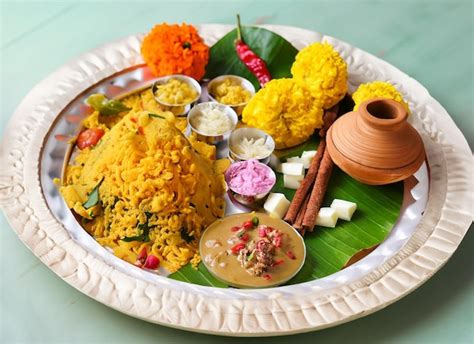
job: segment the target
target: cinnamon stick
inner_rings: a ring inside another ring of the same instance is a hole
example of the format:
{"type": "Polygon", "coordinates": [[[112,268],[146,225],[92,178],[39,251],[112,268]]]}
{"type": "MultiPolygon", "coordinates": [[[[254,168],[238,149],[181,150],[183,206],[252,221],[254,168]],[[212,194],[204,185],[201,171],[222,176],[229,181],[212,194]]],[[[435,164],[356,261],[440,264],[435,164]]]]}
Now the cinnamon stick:
{"type": "Polygon", "coordinates": [[[299,210],[296,218],[293,224],[293,227],[299,231],[302,236],[304,235],[305,231],[304,227],[303,226],[303,222],[304,216],[307,208],[308,202],[309,204],[310,193],[308,193],[305,198],[299,210]]]}
{"type": "Polygon", "coordinates": [[[311,187],[316,179],[326,145],[325,138],[327,132],[336,119],[338,113],[339,107],[338,103],[331,108],[325,111],[324,116],[324,123],[319,133],[320,137],[322,138],[316,154],[311,161],[311,163],[307,174],[301,183],[296,192],[284,219],[287,222],[291,224],[296,224],[301,226],[302,218],[298,223],[297,218],[303,207],[303,216],[308,202],[304,202],[306,197],[309,193],[311,187]]]}
{"type": "Polygon", "coordinates": [[[322,160],[319,171],[310,196],[308,206],[305,213],[303,221],[303,227],[309,231],[312,231],[315,225],[317,216],[322,204],[329,182],[334,164],[326,147],[322,160]]]}
{"type": "Polygon", "coordinates": [[[296,220],[298,213],[316,178],[326,145],[325,139],[321,139],[316,155],[312,158],[310,166],[307,174],[299,186],[295,194],[288,210],[285,216],[284,220],[290,224],[294,224],[296,220]]]}
{"type": "Polygon", "coordinates": [[[323,116],[324,123],[323,127],[320,129],[319,133],[320,137],[325,137],[330,127],[334,122],[337,118],[338,113],[339,109],[339,104],[337,104],[325,111],[324,118],[323,116]]]}

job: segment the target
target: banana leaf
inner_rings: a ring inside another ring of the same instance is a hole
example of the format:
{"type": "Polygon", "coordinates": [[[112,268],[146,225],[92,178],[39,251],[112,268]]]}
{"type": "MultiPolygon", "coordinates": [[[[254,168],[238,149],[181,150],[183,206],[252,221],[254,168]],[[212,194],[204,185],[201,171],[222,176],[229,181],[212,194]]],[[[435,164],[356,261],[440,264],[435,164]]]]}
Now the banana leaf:
{"type": "MultiPolygon", "coordinates": [[[[314,232],[306,234],[304,238],[307,250],[307,255],[305,263],[301,271],[291,280],[286,284],[293,284],[305,282],[324,277],[341,270],[355,254],[378,245],[387,237],[398,218],[403,199],[403,182],[382,186],[372,186],[363,184],[355,180],[336,167],[333,171],[323,204],[323,206],[329,206],[333,199],[338,198],[357,203],[357,209],[351,221],[338,220],[336,228],[315,227],[314,232]]],[[[178,280],[201,285],[217,287],[226,287],[226,285],[213,277],[201,262],[197,270],[188,265],[168,277],[178,280]]],[[[316,149],[320,140],[314,135],[312,139],[297,147],[280,153],[280,159],[284,162],[288,157],[300,156],[303,151],[316,149]]],[[[277,181],[272,191],[283,193],[290,200],[294,197],[295,190],[288,189],[283,186],[283,175],[277,172],[277,181]]]]}
{"type": "MultiPolygon", "coordinates": [[[[322,206],[329,206],[333,199],[337,198],[355,202],[358,207],[351,221],[338,220],[336,228],[315,227],[314,232],[306,234],[304,238],[307,250],[307,255],[305,263],[302,269],[288,284],[300,283],[324,277],[341,270],[355,254],[378,245],[387,237],[398,218],[403,198],[403,182],[384,186],[370,186],[358,182],[337,168],[334,169],[324,201],[322,206]]],[[[290,69],[297,51],[291,44],[275,33],[264,29],[247,27],[243,29],[243,37],[253,50],[266,60],[268,67],[274,78],[285,77],[291,77],[290,69]]],[[[207,69],[207,77],[213,77],[224,74],[235,74],[249,79],[258,87],[257,81],[236,56],[233,44],[236,34],[235,30],[225,36],[211,48],[211,56],[207,69]]],[[[227,286],[213,277],[201,262],[197,270],[188,265],[168,277],[195,284],[218,287],[227,286]]],[[[319,138],[315,134],[310,140],[292,149],[279,152],[279,156],[282,161],[289,157],[300,156],[303,151],[316,149],[319,143],[319,138]]],[[[277,172],[277,181],[272,192],[282,192],[289,200],[293,198],[295,191],[284,188],[282,175],[277,172]]]]}
{"type": "MultiPolygon", "coordinates": [[[[242,36],[245,43],[259,56],[265,61],[273,79],[291,77],[290,70],[298,50],[290,43],[280,36],[268,30],[262,28],[248,27],[242,27],[242,36]]],[[[221,75],[232,74],[241,76],[252,82],[256,89],[260,87],[257,79],[247,68],[238,57],[235,50],[234,43],[237,37],[237,30],[235,29],[227,34],[214,45],[210,48],[210,60],[207,66],[205,77],[211,79],[221,75]]]]}

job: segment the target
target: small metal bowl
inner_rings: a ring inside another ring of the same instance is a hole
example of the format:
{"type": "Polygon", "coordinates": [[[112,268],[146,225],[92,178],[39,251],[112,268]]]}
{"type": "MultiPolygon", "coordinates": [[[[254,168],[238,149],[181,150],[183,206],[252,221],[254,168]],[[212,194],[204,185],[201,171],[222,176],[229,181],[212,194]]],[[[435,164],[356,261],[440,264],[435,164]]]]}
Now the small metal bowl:
{"type": "Polygon", "coordinates": [[[275,142],[272,137],[263,131],[259,129],[253,128],[239,128],[232,132],[229,138],[229,157],[232,162],[248,160],[252,159],[256,159],[260,162],[268,165],[272,154],[275,148],[275,142]],[[245,158],[236,153],[233,148],[241,142],[244,138],[253,139],[255,140],[263,138],[266,147],[268,148],[269,152],[267,155],[259,157],[249,158],[245,158]]]}
{"type": "Polygon", "coordinates": [[[213,144],[217,144],[229,138],[230,134],[237,124],[238,120],[238,117],[235,111],[229,106],[224,105],[219,103],[211,102],[205,102],[198,104],[191,109],[188,115],[187,120],[188,126],[192,132],[196,133],[199,140],[208,143],[213,144]],[[226,132],[214,135],[210,135],[206,133],[200,131],[193,126],[193,121],[196,116],[202,113],[202,111],[216,109],[216,108],[226,114],[231,121],[232,127],[226,132]]]}
{"type": "Polygon", "coordinates": [[[268,166],[262,163],[258,162],[258,163],[265,167],[264,168],[268,170],[270,174],[273,178],[274,182],[266,191],[258,194],[244,194],[230,187],[231,174],[236,167],[241,164],[246,163],[246,161],[240,161],[232,164],[226,171],[224,176],[226,183],[228,187],[228,192],[231,198],[240,203],[247,206],[254,206],[263,203],[263,201],[267,196],[270,192],[276,182],[276,176],[274,171],[268,166]]]}
{"type": "Polygon", "coordinates": [[[202,90],[200,84],[194,79],[188,76],[179,74],[176,74],[158,78],[152,85],[152,90],[155,100],[160,104],[164,106],[170,107],[173,113],[178,116],[185,116],[190,110],[193,104],[195,104],[199,99],[201,95],[202,90]],[[157,93],[159,86],[164,84],[171,79],[176,79],[185,82],[197,92],[197,96],[191,101],[186,103],[180,104],[173,104],[165,102],[161,100],[157,97],[157,93]],[[184,108],[181,110],[178,108],[184,108]]]}
{"type": "Polygon", "coordinates": [[[212,92],[215,86],[226,79],[230,79],[238,83],[242,87],[246,90],[250,92],[251,98],[255,95],[256,90],[252,83],[248,80],[242,77],[234,75],[223,75],[210,80],[207,86],[208,94],[209,99],[216,102],[220,104],[231,106],[236,112],[240,116],[245,106],[248,102],[245,102],[237,104],[227,104],[221,103],[215,99],[212,92]]]}

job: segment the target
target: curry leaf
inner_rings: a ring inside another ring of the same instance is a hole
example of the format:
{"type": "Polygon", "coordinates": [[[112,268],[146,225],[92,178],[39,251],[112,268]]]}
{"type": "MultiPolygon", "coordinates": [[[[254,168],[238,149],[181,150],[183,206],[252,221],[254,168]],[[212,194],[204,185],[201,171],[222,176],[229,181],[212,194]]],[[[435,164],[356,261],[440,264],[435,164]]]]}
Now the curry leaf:
{"type": "Polygon", "coordinates": [[[138,241],[145,242],[149,242],[150,240],[149,235],[150,229],[149,224],[149,220],[153,214],[149,212],[145,212],[146,220],[146,222],[138,225],[138,230],[142,233],[136,236],[122,238],[121,240],[127,242],[138,241]]]}
{"type": "Polygon", "coordinates": [[[166,119],[165,117],[157,114],[151,113],[149,113],[149,117],[155,118],[166,119]]]}
{"type": "Polygon", "coordinates": [[[89,96],[86,101],[88,105],[92,107],[96,110],[100,112],[100,114],[107,116],[114,115],[118,114],[118,113],[131,110],[120,101],[114,99],[110,100],[106,98],[104,94],[94,94],[89,96]]]}
{"type": "Polygon", "coordinates": [[[83,205],[85,209],[88,209],[98,204],[99,200],[100,200],[99,189],[100,186],[104,179],[103,177],[99,182],[93,189],[89,194],[87,200],[83,205]]]}
{"type": "Polygon", "coordinates": [[[138,230],[141,231],[141,234],[136,236],[129,237],[125,237],[121,239],[122,241],[129,242],[135,241],[148,242],[150,241],[149,235],[149,231],[150,229],[147,222],[143,224],[139,224],[138,226],[138,230]]]}

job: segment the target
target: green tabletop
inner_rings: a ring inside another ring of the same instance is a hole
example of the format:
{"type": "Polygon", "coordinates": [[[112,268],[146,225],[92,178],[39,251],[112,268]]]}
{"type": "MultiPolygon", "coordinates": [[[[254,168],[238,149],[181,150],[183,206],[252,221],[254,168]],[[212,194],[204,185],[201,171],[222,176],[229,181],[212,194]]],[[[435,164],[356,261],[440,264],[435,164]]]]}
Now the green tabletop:
{"type": "MultiPolygon", "coordinates": [[[[234,24],[235,13],[240,13],[244,22],[292,25],[332,35],[383,58],[421,82],[449,112],[468,140],[470,147],[474,147],[473,100],[473,1],[310,1],[228,1],[159,1],[135,3],[130,1],[117,4],[111,2],[1,2],[1,35],[1,134],[17,105],[34,85],[65,62],[99,45],[135,33],[148,31],[154,24],[162,22],[215,23],[234,24]]],[[[158,326],[123,315],[85,296],[64,282],[32,255],[10,228],[2,214],[0,218],[0,267],[0,343],[69,342],[87,343],[106,342],[121,342],[132,343],[151,342],[208,343],[317,342],[474,343],[474,286],[473,269],[474,233],[470,232],[447,265],[424,285],[398,302],[370,316],[331,329],[288,337],[260,339],[240,339],[207,336],[158,326]]]]}

